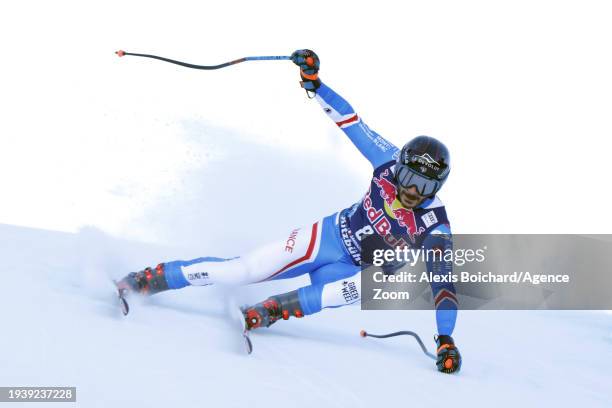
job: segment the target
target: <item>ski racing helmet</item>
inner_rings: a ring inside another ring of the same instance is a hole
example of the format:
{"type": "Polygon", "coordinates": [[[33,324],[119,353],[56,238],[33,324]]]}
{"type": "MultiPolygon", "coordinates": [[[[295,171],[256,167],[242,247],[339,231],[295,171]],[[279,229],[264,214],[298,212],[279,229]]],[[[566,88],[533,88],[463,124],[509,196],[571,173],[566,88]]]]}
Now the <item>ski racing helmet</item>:
{"type": "Polygon", "coordinates": [[[440,189],[446,180],[450,171],[450,154],[446,146],[441,142],[433,137],[425,136],[418,136],[405,144],[401,150],[394,169],[395,175],[395,179],[397,186],[406,188],[414,186],[422,196],[430,197],[435,195],[440,189]]]}

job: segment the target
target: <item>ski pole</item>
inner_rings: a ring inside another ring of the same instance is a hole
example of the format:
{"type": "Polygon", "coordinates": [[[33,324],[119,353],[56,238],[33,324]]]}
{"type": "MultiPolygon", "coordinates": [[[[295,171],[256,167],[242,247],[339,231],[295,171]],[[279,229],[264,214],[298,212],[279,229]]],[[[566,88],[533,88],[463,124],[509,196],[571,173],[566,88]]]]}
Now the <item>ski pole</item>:
{"type": "Polygon", "coordinates": [[[413,336],[420,346],[425,355],[435,360],[437,357],[428,351],[426,347],[417,333],[410,331],[401,331],[380,335],[370,334],[364,330],[360,330],[360,336],[364,338],[366,337],[381,338],[386,338],[398,336],[402,335],[406,335],[413,336]]]}
{"type": "Polygon", "coordinates": [[[259,56],[245,57],[217,65],[199,65],[188,63],[159,56],[147,54],[133,53],[120,50],[115,52],[119,57],[128,56],[135,56],[155,59],[186,67],[188,68],[204,70],[213,70],[222,68],[247,61],[276,60],[290,60],[291,56],[259,56]]]}

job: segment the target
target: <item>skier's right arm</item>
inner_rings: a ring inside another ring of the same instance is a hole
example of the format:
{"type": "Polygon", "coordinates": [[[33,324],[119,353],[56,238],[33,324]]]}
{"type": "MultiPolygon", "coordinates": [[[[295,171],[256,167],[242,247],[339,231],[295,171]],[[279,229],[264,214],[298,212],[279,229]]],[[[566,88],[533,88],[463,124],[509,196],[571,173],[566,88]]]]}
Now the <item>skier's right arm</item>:
{"type": "Polygon", "coordinates": [[[363,155],[370,161],[374,168],[394,159],[394,154],[400,149],[370,129],[360,118],[349,103],[325,84],[318,78],[319,60],[316,54],[309,50],[297,50],[292,55],[292,61],[301,68],[302,87],[306,90],[315,93],[316,99],[328,115],[344,132],[363,155]]]}

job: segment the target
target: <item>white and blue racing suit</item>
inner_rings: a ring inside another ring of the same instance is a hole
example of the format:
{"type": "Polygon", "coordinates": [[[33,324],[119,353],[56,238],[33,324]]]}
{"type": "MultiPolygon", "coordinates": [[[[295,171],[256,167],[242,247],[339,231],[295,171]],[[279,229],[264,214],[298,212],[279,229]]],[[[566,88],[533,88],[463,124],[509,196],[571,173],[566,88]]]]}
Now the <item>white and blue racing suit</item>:
{"type": "MultiPolygon", "coordinates": [[[[451,247],[450,226],[443,204],[437,197],[430,198],[413,210],[405,209],[399,201],[393,178],[393,170],[398,152],[398,148],[367,127],[346,100],[322,83],[315,97],[325,111],[373,166],[373,176],[368,190],[362,200],[307,227],[294,229],[285,237],[240,257],[229,259],[206,257],[185,261],[173,261],[164,264],[165,274],[169,288],[176,289],[190,285],[228,284],[233,285],[250,284],[269,280],[290,278],[309,273],[311,284],[297,290],[304,315],[316,313],[325,308],[339,307],[359,302],[361,297],[360,272],[361,239],[365,236],[376,235],[390,247],[406,245],[416,248],[444,250],[451,247]],[[398,242],[398,236],[404,236],[408,242],[398,242]]],[[[452,335],[457,314],[457,299],[453,283],[431,283],[436,315],[438,334],[452,335]]],[[[452,263],[427,261],[427,270],[435,274],[446,274],[452,269],[452,263]]]]}

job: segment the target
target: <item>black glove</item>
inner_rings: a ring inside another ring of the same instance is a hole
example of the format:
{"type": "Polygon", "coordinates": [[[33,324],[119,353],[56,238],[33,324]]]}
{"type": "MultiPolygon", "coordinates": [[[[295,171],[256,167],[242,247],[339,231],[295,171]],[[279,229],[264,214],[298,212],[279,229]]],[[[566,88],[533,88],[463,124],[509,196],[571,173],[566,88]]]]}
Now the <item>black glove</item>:
{"type": "Polygon", "coordinates": [[[447,335],[440,335],[435,339],[437,346],[437,359],[436,364],[439,372],[443,372],[448,374],[460,371],[462,361],[459,351],[455,345],[452,337],[447,335]]]}
{"type": "Polygon", "coordinates": [[[320,63],[318,56],[312,51],[307,49],[294,51],[290,60],[300,67],[300,73],[302,81],[300,83],[303,88],[308,91],[316,91],[320,86],[321,82],[318,78],[318,74],[320,63]]]}

